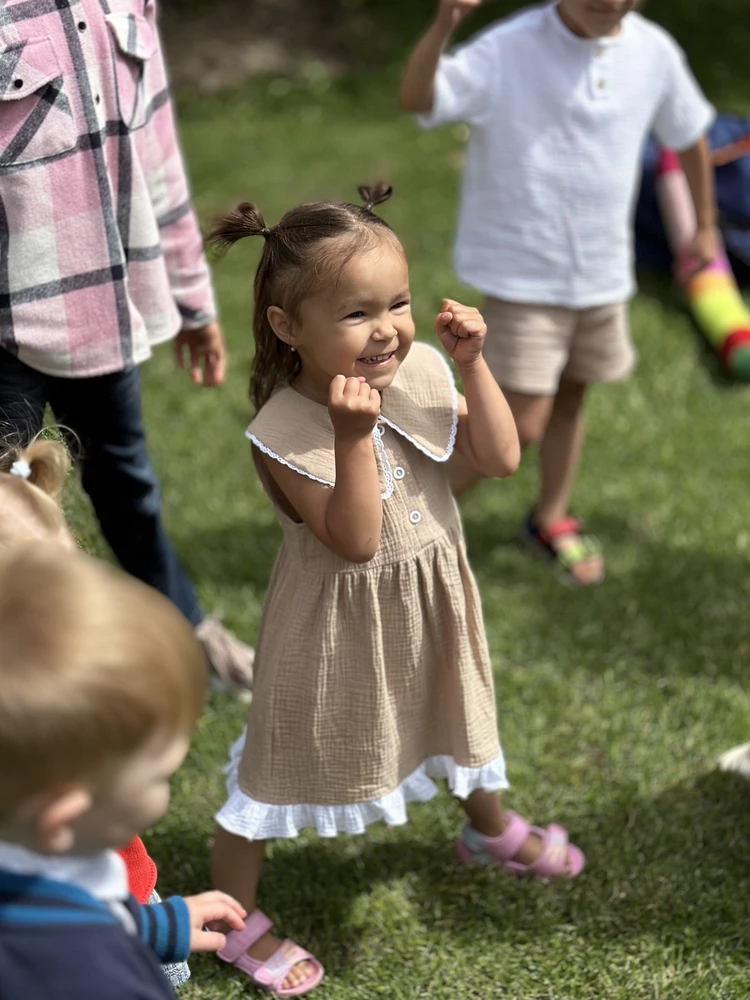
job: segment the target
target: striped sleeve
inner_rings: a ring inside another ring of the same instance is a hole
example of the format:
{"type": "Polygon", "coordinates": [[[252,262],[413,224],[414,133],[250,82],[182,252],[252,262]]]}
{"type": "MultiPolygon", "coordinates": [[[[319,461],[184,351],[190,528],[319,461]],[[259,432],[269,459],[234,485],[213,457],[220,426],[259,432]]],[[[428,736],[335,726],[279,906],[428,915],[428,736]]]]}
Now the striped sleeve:
{"type": "Polygon", "coordinates": [[[187,905],[182,897],[174,896],[161,903],[139,906],[137,919],[139,936],[155,953],[160,962],[164,964],[186,961],[190,952],[190,920],[187,905]]]}

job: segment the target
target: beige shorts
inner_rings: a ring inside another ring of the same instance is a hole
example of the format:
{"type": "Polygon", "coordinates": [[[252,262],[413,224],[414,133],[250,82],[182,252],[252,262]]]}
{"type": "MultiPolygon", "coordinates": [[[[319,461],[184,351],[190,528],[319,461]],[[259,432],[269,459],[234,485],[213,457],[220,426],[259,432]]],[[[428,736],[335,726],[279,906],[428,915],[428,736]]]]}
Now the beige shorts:
{"type": "Polygon", "coordinates": [[[627,376],[635,366],[636,353],[629,334],[628,305],[624,303],[578,310],[568,308],[515,303],[487,297],[482,310],[488,329],[484,350],[486,360],[499,385],[505,389],[531,395],[555,395],[562,378],[582,383],[617,381],[627,376]]]}

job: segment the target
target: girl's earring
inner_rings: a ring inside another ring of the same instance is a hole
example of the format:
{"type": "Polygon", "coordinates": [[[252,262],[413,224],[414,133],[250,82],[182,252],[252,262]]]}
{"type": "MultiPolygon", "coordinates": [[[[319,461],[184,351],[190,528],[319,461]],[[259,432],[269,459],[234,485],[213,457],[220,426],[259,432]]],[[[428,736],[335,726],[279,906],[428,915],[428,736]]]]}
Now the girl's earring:
{"type": "Polygon", "coordinates": [[[296,352],[296,348],[294,346],[290,346],[290,349],[292,353],[294,353],[296,352]]]}

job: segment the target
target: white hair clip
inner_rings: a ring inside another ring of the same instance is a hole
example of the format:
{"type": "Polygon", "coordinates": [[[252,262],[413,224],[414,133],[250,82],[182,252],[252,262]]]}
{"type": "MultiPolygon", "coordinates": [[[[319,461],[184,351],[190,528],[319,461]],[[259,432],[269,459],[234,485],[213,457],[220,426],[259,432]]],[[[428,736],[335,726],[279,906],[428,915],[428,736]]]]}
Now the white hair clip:
{"type": "Polygon", "coordinates": [[[26,460],[17,460],[12,465],[9,471],[11,475],[28,480],[31,475],[31,466],[26,460]]]}

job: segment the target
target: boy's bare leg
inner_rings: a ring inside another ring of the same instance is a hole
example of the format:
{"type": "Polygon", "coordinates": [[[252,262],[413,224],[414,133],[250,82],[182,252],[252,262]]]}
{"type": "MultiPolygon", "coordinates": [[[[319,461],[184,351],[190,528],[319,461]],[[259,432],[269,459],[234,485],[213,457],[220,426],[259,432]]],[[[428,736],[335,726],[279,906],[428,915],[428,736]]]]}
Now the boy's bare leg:
{"type": "MultiPolygon", "coordinates": [[[[541,476],[540,499],[535,508],[535,514],[538,525],[543,528],[567,516],[570,496],[581,456],[585,432],[584,407],[585,385],[563,379],[556,396],[537,396],[506,390],[505,395],[516,422],[522,449],[540,441],[540,466],[541,476]]],[[[448,465],[448,475],[454,495],[459,496],[473,487],[482,477],[459,455],[454,453],[448,465]]],[[[575,580],[583,585],[598,582],[603,571],[603,560],[599,554],[583,560],[572,568],[571,573],[575,580]]],[[[576,535],[563,535],[554,539],[553,545],[561,553],[580,542],[576,535]]]]}
{"type": "MultiPolygon", "coordinates": [[[[562,379],[542,437],[540,451],[541,483],[540,499],[535,509],[536,524],[544,528],[566,517],[569,511],[569,500],[581,457],[585,434],[584,401],[586,384],[562,379]]],[[[570,572],[577,582],[586,585],[599,582],[604,568],[602,556],[596,553],[572,566],[570,572]]],[[[577,535],[571,534],[557,536],[551,543],[557,551],[562,553],[581,543],[577,535]]]]}
{"type": "MultiPolygon", "coordinates": [[[[552,408],[553,397],[535,396],[504,390],[504,393],[515,419],[522,449],[541,440],[552,408]]],[[[462,456],[455,452],[448,463],[447,473],[454,495],[459,496],[471,489],[482,477],[462,456]]]]}

